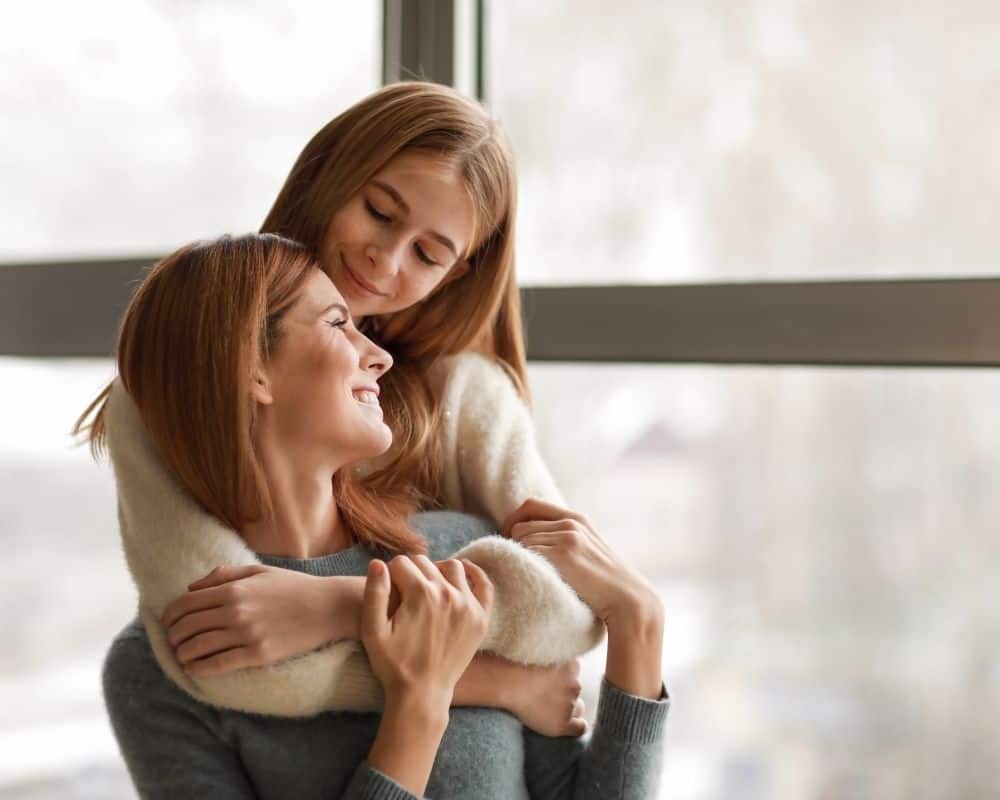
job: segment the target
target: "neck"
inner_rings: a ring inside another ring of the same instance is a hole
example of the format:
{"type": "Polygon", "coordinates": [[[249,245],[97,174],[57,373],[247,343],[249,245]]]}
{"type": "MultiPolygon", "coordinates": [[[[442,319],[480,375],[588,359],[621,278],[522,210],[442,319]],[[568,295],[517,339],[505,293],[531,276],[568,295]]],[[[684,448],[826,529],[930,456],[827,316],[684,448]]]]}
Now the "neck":
{"type": "Polygon", "coordinates": [[[333,492],[333,478],[340,465],[318,457],[310,458],[290,448],[277,447],[264,436],[257,440],[257,450],[271,497],[273,514],[245,525],[242,533],[247,545],[258,554],[305,559],[329,554],[351,547],[352,539],[342,520],[333,492]]]}

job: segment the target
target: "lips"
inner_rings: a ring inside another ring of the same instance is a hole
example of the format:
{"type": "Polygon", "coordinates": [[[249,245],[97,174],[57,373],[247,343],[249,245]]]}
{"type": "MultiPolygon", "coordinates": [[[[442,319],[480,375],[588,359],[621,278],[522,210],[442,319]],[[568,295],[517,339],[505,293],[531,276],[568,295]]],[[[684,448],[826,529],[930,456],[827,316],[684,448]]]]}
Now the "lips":
{"type": "Polygon", "coordinates": [[[380,297],[384,297],[388,294],[379,291],[376,287],[367,281],[350,268],[342,253],[341,260],[345,273],[350,281],[360,290],[365,293],[380,297]]]}

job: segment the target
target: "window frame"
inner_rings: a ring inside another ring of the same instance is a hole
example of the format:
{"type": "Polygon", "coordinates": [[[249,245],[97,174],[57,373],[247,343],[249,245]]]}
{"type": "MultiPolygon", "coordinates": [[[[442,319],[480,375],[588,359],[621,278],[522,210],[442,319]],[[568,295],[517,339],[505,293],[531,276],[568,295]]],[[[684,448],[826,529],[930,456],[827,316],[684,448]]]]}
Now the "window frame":
{"type": "MultiPolygon", "coordinates": [[[[522,291],[529,360],[550,362],[683,363],[845,366],[1000,367],[1000,278],[961,278],[925,279],[526,287],[522,291]]],[[[119,320],[136,285],[157,256],[0,264],[0,355],[35,357],[91,357],[111,355],[119,320]]],[[[416,77],[454,85],[460,77],[478,98],[485,97],[485,27],[489,18],[486,0],[383,0],[383,83],[416,77]]]]}

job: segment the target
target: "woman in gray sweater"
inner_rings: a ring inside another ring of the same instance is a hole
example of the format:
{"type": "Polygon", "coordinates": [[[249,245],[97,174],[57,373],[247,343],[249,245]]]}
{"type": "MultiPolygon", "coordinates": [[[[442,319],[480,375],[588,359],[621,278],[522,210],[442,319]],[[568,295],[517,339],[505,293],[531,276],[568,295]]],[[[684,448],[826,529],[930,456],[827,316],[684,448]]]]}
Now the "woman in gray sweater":
{"type": "Polygon", "coordinates": [[[447,557],[490,529],[475,517],[441,511],[408,517],[406,496],[371,496],[347,477],[343,467],[386,451],[392,440],[378,404],[378,380],[391,366],[391,357],[355,330],[340,293],[303,248],[268,234],[184,247],[158,264],[139,288],[123,320],[118,352],[120,380],[133,399],[152,440],[179,481],[205,508],[239,532],[265,564],[322,576],[367,575],[361,641],[386,694],[383,714],[324,713],[307,719],[272,718],[209,707],[189,697],[161,673],[142,626],[134,621],[114,640],[105,663],[104,692],[115,733],[142,798],[407,798],[424,796],[466,798],[640,798],[652,796],[658,776],[668,702],[660,678],[663,610],[648,584],[611,552],[584,518],[552,505],[529,501],[508,523],[507,535],[550,560],[608,627],[608,657],[596,722],[590,737],[547,739],[524,730],[516,718],[500,710],[450,708],[455,684],[485,634],[492,596],[490,581],[475,565],[447,557]]]}

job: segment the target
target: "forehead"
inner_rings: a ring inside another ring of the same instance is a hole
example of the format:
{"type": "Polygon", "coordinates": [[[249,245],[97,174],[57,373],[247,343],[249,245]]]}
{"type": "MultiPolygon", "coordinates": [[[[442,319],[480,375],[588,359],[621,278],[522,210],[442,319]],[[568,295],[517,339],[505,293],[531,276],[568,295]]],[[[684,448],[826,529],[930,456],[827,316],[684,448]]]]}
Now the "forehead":
{"type": "Polygon", "coordinates": [[[295,304],[295,310],[304,315],[317,315],[332,304],[337,303],[346,304],[342,296],[326,273],[317,268],[310,270],[310,274],[303,285],[300,295],[295,304]]]}

